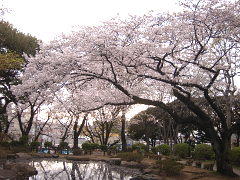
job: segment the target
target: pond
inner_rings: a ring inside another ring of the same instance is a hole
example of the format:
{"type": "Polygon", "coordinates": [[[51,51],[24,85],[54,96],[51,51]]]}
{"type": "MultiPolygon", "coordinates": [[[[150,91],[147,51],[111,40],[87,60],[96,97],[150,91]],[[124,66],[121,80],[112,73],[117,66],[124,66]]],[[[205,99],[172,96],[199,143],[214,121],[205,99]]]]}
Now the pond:
{"type": "Polygon", "coordinates": [[[29,178],[31,180],[128,180],[133,177],[139,175],[140,173],[137,169],[123,168],[125,167],[110,165],[104,162],[95,162],[91,161],[87,162],[74,161],[58,160],[35,160],[30,162],[30,165],[36,168],[38,172],[38,174],[29,178]]]}

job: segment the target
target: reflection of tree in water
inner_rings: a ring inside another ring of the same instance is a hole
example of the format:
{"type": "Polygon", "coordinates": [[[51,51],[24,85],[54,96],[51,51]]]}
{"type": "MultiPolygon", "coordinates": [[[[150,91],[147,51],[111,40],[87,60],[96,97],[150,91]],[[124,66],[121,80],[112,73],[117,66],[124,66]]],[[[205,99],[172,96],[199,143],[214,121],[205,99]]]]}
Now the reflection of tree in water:
{"type": "MultiPolygon", "coordinates": [[[[72,165],[72,169],[71,176],[73,180],[77,179],[82,180],[124,180],[130,178],[133,173],[125,170],[125,168],[122,168],[117,166],[113,166],[103,162],[98,162],[83,164],[79,164],[79,162],[73,162],[72,165]]],[[[138,174],[138,172],[135,173],[138,174]]]]}
{"type": "MultiPolygon", "coordinates": [[[[79,162],[75,161],[71,162],[66,161],[46,161],[42,160],[44,161],[32,162],[32,164],[38,171],[38,175],[35,176],[30,178],[30,180],[36,180],[34,179],[41,180],[104,180],[125,180],[130,178],[132,173],[132,171],[130,171],[125,168],[124,168],[117,166],[113,166],[103,162],[79,162]]],[[[135,176],[137,173],[133,175],[135,176]]]]}
{"type": "Polygon", "coordinates": [[[71,170],[70,163],[68,163],[63,161],[57,162],[59,161],[46,161],[45,160],[41,161],[33,162],[33,166],[37,169],[38,173],[39,174],[35,176],[30,178],[30,180],[36,180],[34,179],[41,180],[52,180],[50,179],[58,180],[56,179],[60,180],[64,179],[65,180],[70,180],[71,178],[69,173],[71,170]]]}
{"type": "Polygon", "coordinates": [[[75,172],[76,172],[78,178],[77,179],[82,180],[84,179],[84,176],[82,178],[82,175],[83,173],[83,175],[85,174],[87,170],[86,166],[84,166],[85,168],[80,172],[79,168],[79,164],[76,162],[72,162],[72,167],[71,176],[72,180],[76,180],[76,177],[75,172]],[[81,175],[81,172],[82,172],[82,173],[81,175]]]}

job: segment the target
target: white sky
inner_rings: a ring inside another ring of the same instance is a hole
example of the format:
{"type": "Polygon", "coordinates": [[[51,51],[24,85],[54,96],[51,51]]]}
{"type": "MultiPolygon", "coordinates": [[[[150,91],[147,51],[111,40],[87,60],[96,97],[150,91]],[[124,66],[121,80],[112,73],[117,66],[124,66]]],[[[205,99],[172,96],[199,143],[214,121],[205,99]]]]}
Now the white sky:
{"type": "MultiPolygon", "coordinates": [[[[178,0],[0,0],[0,7],[9,9],[10,11],[3,16],[4,20],[9,21],[15,28],[24,33],[32,35],[45,42],[52,40],[58,35],[71,32],[74,26],[86,26],[98,25],[102,22],[110,19],[118,15],[124,18],[130,15],[142,15],[147,13],[152,10],[158,13],[166,11],[173,12],[178,8],[178,0]]],[[[134,106],[128,113],[127,118],[129,119],[137,113],[147,108],[147,106],[141,105],[134,106]]]]}
{"type": "Polygon", "coordinates": [[[130,14],[131,15],[141,15],[153,10],[157,12],[169,11],[171,12],[175,11],[178,7],[178,0],[0,0],[0,3],[2,3],[2,7],[7,8],[11,10],[11,12],[5,15],[4,19],[10,22],[16,28],[21,32],[28,33],[46,42],[53,39],[57,35],[70,32],[73,26],[81,25],[97,25],[104,21],[112,18],[119,14],[121,18],[122,17],[126,17],[130,14]]]}
{"type": "MultiPolygon", "coordinates": [[[[67,33],[71,31],[72,27],[80,25],[80,26],[89,25],[97,25],[118,15],[123,18],[129,15],[142,15],[152,10],[156,12],[161,12],[168,11],[173,12],[179,9],[178,0],[0,0],[0,7],[11,9],[9,13],[5,15],[4,19],[10,22],[17,29],[22,32],[30,34],[45,42],[49,41],[61,33],[67,33]]],[[[133,112],[144,110],[145,106],[134,108],[133,112]]],[[[129,118],[135,114],[128,113],[129,118]]]]}

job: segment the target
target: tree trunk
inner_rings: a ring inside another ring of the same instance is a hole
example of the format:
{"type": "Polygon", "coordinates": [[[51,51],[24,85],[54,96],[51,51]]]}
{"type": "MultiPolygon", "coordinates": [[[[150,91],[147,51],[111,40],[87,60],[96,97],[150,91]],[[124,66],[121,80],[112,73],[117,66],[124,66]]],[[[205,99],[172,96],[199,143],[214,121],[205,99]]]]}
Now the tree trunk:
{"type": "Polygon", "coordinates": [[[177,125],[174,129],[173,127],[174,130],[173,131],[174,136],[173,134],[174,138],[174,144],[177,144],[178,142],[177,143],[178,139],[178,131],[179,127],[177,125]]]}
{"type": "Polygon", "coordinates": [[[77,126],[78,125],[78,121],[76,120],[74,124],[74,126],[73,131],[74,129],[73,135],[74,133],[73,140],[73,149],[77,149],[78,147],[78,138],[79,136],[77,126]]]}
{"type": "Polygon", "coordinates": [[[240,143],[240,136],[239,132],[236,136],[236,146],[239,147],[240,143]]]}
{"type": "Polygon", "coordinates": [[[7,107],[10,102],[8,99],[9,98],[3,98],[5,102],[5,104],[1,104],[4,102],[1,101],[2,99],[0,101],[0,132],[3,133],[8,134],[8,131],[10,124],[9,120],[8,122],[7,107]]]}
{"type": "Polygon", "coordinates": [[[150,146],[150,142],[148,137],[146,138],[147,148],[147,152],[149,152],[150,146]]]}
{"type": "MultiPolygon", "coordinates": [[[[89,126],[89,122],[88,124],[86,120],[86,130],[88,133],[90,137],[92,143],[96,143],[95,142],[92,130],[90,129],[89,128],[90,124],[89,126]]],[[[86,134],[85,133],[85,135],[86,135],[86,134]]]]}
{"type": "MultiPolygon", "coordinates": [[[[216,127],[212,122],[212,118],[205,111],[204,113],[204,109],[197,105],[192,101],[190,97],[187,97],[180,93],[175,89],[173,89],[173,93],[177,98],[179,100],[183,103],[193,112],[199,117],[201,121],[195,121],[199,128],[207,134],[211,140],[215,153],[216,159],[217,168],[217,172],[229,176],[234,176],[233,169],[230,162],[229,155],[231,147],[231,132],[229,131],[230,123],[227,121],[231,121],[231,116],[230,109],[231,108],[227,107],[227,111],[229,111],[225,115],[222,109],[216,105],[214,99],[211,99],[211,98],[206,90],[204,92],[204,96],[208,103],[217,115],[221,122],[220,126],[221,124],[222,129],[219,129],[220,133],[215,129],[216,127]],[[224,117],[227,116],[227,119],[224,117]]],[[[191,124],[194,124],[194,120],[192,120],[191,124]]],[[[229,102],[228,105],[229,106],[229,102]]]]}
{"type": "Polygon", "coordinates": [[[78,121],[79,117],[77,117],[75,122],[74,125],[73,129],[74,131],[74,140],[73,149],[77,149],[78,147],[78,138],[80,134],[81,133],[85,123],[87,119],[87,115],[89,114],[86,114],[83,118],[83,119],[79,128],[78,127],[78,121]]]}
{"type": "Polygon", "coordinates": [[[63,136],[60,138],[63,143],[67,138],[68,134],[68,128],[65,128],[65,130],[63,136]]]}
{"type": "Polygon", "coordinates": [[[77,149],[78,147],[78,135],[74,130],[74,135],[73,142],[74,146],[73,144],[73,149],[77,149]]]}
{"type": "Polygon", "coordinates": [[[122,112],[121,123],[121,137],[122,147],[122,151],[127,151],[127,146],[125,134],[125,127],[126,129],[125,125],[126,127],[125,123],[126,123],[125,111],[122,112]]]}
{"type": "Polygon", "coordinates": [[[231,164],[230,162],[229,155],[231,147],[230,144],[230,138],[224,138],[220,141],[221,140],[215,140],[213,143],[213,148],[215,152],[216,159],[217,171],[218,172],[225,175],[230,176],[235,176],[234,172],[233,174],[233,169],[231,164]]]}
{"type": "Polygon", "coordinates": [[[34,141],[37,141],[39,137],[42,133],[43,129],[46,125],[47,123],[50,119],[50,115],[48,113],[48,118],[47,119],[41,127],[40,125],[40,129],[36,136],[35,135],[34,141]]]}
{"type": "Polygon", "coordinates": [[[154,147],[156,146],[156,139],[151,139],[151,146],[154,147]]]}
{"type": "MultiPolygon", "coordinates": [[[[5,117],[5,126],[4,133],[7,134],[8,134],[8,129],[9,131],[10,124],[12,120],[9,122],[8,119],[7,114],[5,117]]],[[[2,132],[2,131],[1,130],[1,132],[2,132]]]]}

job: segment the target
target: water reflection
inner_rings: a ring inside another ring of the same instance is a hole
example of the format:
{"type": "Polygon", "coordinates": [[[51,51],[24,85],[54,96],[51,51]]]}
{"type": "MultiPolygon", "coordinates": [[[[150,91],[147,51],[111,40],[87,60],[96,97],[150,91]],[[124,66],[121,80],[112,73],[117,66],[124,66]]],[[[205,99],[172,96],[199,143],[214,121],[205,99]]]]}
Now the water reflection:
{"type": "Polygon", "coordinates": [[[87,162],[67,161],[61,160],[57,161],[53,160],[41,160],[37,161],[32,161],[30,164],[36,168],[38,172],[38,174],[34,176],[29,178],[31,180],[129,180],[130,178],[139,174],[139,171],[135,169],[124,168],[122,167],[110,165],[106,163],[102,162],[87,162]]]}

